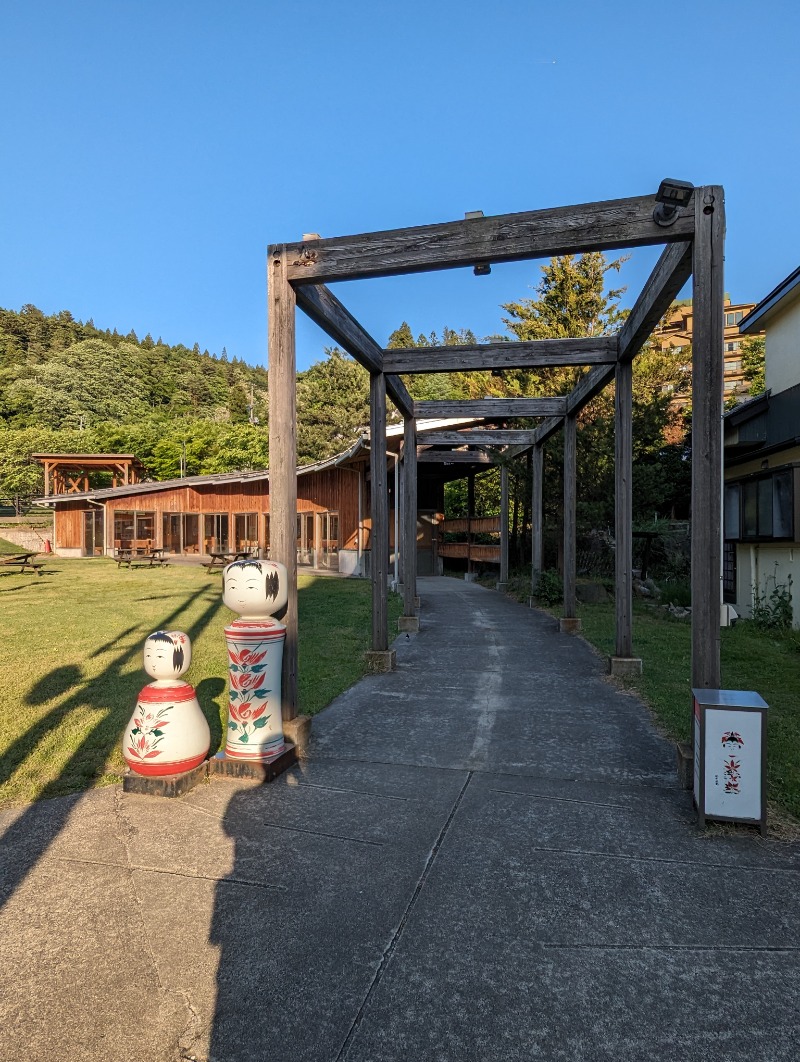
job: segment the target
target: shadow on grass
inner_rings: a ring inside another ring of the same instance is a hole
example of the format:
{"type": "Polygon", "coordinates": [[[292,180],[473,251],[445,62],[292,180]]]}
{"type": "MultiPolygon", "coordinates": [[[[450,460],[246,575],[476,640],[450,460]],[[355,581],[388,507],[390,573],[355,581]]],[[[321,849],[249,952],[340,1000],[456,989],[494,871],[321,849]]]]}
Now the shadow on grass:
{"type": "MultiPolygon", "coordinates": [[[[64,826],[80,795],[46,805],[41,803],[90,784],[101,776],[111,750],[120,739],[143,683],[141,673],[123,673],[123,668],[141,653],[139,642],[122,650],[102,673],[75,688],[75,677],[80,683],[82,672],[76,665],[55,668],[36,683],[25,699],[28,705],[40,704],[53,695],[73,693],[39,720],[0,757],[0,781],[8,779],[49,732],[73,712],[89,705],[104,713],[101,719],[90,729],[64,765],[60,774],[43,788],[38,803],[28,806],[2,835],[2,845],[6,852],[13,853],[13,865],[6,865],[0,880],[0,902],[2,906],[41,858],[64,826]]],[[[197,619],[185,629],[193,642],[208,625],[220,606],[219,595],[215,592],[197,619]]],[[[208,596],[205,588],[182,598],[180,603],[161,625],[168,629],[177,621],[191,601],[208,596]]],[[[207,716],[220,688],[213,686],[203,692],[207,716]]],[[[223,686],[222,680],[207,680],[223,686]]],[[[218,720],[216,727],[219,736],[220,728],[218,720]]]]}
{"type": "Polygon", "coordinates": [[[196,692],[199,704],[209,724],[211,735],[211,741],[209,755],[213,756],[221,747],[223,742],[223,733],[221,721],[221,699],[226,687],[226,682],[222,679],[214,677],[204,679],[196,686],[196,692]]]}

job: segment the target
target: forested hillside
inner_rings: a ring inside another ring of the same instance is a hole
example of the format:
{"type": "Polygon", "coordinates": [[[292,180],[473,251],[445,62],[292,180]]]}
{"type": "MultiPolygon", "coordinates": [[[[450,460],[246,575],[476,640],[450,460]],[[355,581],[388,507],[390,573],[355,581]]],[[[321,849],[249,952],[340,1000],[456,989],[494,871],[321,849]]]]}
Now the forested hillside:
{"type": "MultiPolygon", "coordinates": [[[[67,310],[49,317],[30,304],[18,311],[0,309],[0,499],[25,500],[42,492],[41,468],[29,459],[33,452],[132,452],[143,462],[148,476],[158,480],[187,475],[268,468],[268,378],[266,369],[190,347],[97,329],[92,322],[77,322],[67,310]]],[[[556,258],[544,267],[534,297],[502,305],[505,340],[607,334],[617,330],[626,316],[618,303],[623,290],[606,287],[606,277],[621,264],[596,253],[556,258]]],[[[647,348],[634,362],[635,507],[640,515],[667,514],[685,507],[688,466],[684,443],[665,444],[664,432],[671,419],[670,395],[685,384],[676,356],[647,348]]],[[[369,378],[366,371],[338,349],[328,349],[322,359],[297,376],[298,461],[322,460],[349,447],[369,422],[369,378]]],[[[584,528],[609,525],[613,518],[613,390],[608,390],[581,413],[578,453],[579,521],[584,528]]],[[[581,368],[432,374],[404,378],[412,395],[419,399],[564,394],[573,388],[581,368]]],[[[416,335],[405,321],[386,339],[389,347],[438,346],[477,342],[472,332],[445,327],[440,335],[416,335]]],[[[547,448],[546,504],[555,523],[560,513],[560,442],[557,437],[547,448]]],[[[512,467],[515,521],[524,526],[529,508],[530,478],[522,461],[512,467]]],[[[496,510],[499,499],[493,477],[488,476],[479,494],[486,510],[496,510]]],[[[450,505],[459,508],[459,491],[453,486],[450,505]]],[[[507,426],[532,427],[535,421],[518,421],[507,426]]]]}

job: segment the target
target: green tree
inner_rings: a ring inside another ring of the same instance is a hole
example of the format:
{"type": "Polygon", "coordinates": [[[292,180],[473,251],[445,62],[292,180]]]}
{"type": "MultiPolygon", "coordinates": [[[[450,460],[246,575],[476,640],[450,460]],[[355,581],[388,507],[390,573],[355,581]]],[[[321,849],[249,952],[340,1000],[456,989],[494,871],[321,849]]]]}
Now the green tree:
{"type": "Polygon", "coordinates": [[[360,365],[337,348],[327,348],[325,361],[316,362],[307,370],[298,374],[297,387],[298,459],[302,461],[317,461],[333,455],[347,448],[369,424],[369,375],[360,365]]]}
{"type": "Polygon", "coordinates": [[[749,384],[749,397],[755,397],[764,393],[766,389],[765,374],[765,337],[760,336],[746,338],[742,343],[741,350],[742,369],[744,378],[749,384]]]}

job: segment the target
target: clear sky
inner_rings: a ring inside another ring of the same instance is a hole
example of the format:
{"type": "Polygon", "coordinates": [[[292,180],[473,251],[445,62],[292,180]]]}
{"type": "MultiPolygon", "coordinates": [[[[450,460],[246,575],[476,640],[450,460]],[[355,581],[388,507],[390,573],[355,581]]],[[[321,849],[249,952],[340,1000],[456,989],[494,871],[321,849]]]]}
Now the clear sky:
{"type": "MultiPolygon", "coordinates": [[[[34,303],[47,313],[65,309],[98,325],[200,347],[263,364],[266,359],[265,247],[313,231],[329,236],[452,220],[478,208],[488,215],[651,193],[663,176],[725,185],[728,228],[725,286],[735,301],[758,300],[800,263],[800,60],[800,4],[793,0],[648,3],[542,0],[285,0],[1,0],[0,306],[34,303]]],[[[337,286],[337,293],[380,343],[406,318],[415,332],[470,327],[479,337],[502,330],[500,303],[528,296],[540,276],[537,263],[496,266],[490,278],[475,278],[470,269],[337,286]]],[[[321,358],[327,338],[298,313],[298,367],[321,358]]],[[[631,302],[657,254],[641,249],[623,269],[631,302]]]]}

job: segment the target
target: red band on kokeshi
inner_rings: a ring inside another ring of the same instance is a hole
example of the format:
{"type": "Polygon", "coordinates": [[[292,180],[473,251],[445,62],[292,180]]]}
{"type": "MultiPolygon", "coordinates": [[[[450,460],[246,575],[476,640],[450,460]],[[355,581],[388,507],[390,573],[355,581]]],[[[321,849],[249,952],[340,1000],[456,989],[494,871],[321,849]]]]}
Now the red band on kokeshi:
{"type": "Polygon", "coordinates": [[[173,686],[160,687],[152,685],[145,686],[139,694],[138,700],[141,702],[157,704],[174,703],[192,700],[196,695],[194,687],[187,683],[180,683],[173,686]]]}
{"type": "Polygon", "coordinates": [[[199,766],[206,758],[207,752],[200,755],[178,761],[153,763],[152,761],[146,762],[125,756],[125,761],[134,773],[145,776],[167,776],[186,772],[199,766]]]}

